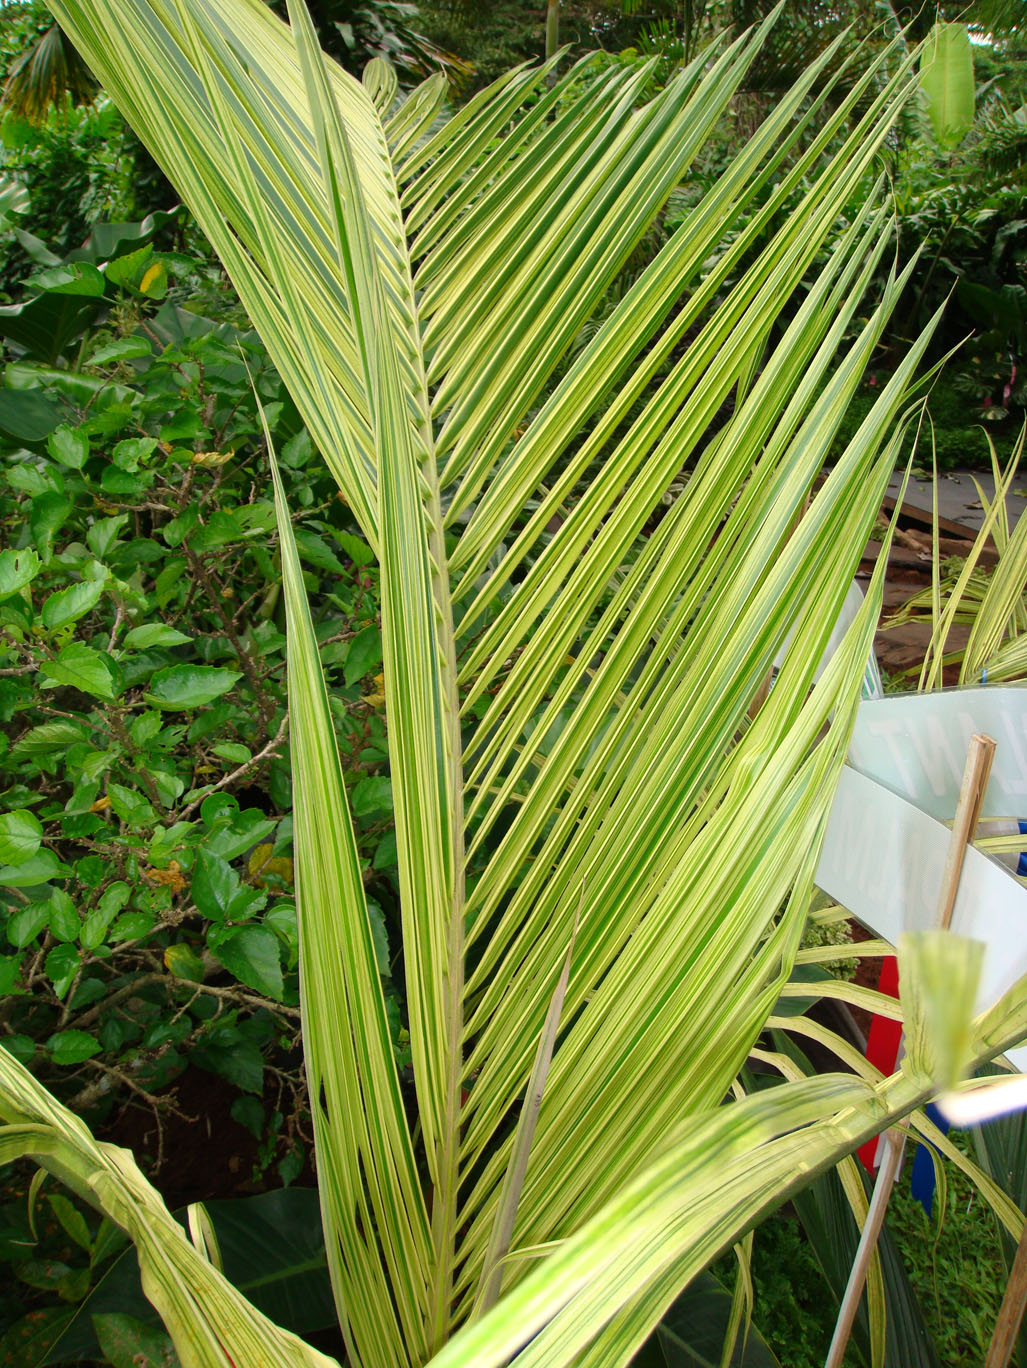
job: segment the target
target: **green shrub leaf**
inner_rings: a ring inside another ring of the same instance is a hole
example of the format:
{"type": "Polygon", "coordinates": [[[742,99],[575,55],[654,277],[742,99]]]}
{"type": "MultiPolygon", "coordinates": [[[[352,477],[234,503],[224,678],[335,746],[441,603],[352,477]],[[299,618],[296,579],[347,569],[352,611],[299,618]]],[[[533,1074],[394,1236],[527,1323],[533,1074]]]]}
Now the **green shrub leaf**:
{"type": "Polygon", "coordinates": [[[88,365],[103,365],[152,355],[152,348],[148,339],[139,335],[120,339],[100,347],[89,356],[88,365]]]}
{"type": "Polygon", "coordinates": [[[80,959],[77,948],[73,944],[65,943],[56,946],[48,952],[45,961],[45,971],[53,986],[58,998],[64,998],[71,986],[79,969],[80,959]]]}
{"type": "Polygon", "coordinates": [[[125,636],[123,646],[138,649],[146,649],[154,647],[168,647],[187,643],[193,638],[164,623],[155,622],[141,625],[130,630],[125,636]]]}
{"type": "Polygon", "coordinates": [[[392,813],[393,802],[391,781],[383,776],[368,776],[358,782],[354,787],[350,796],[353,814],[358,817],[384,816],[392,813]]]}
{"type": "Polygon", "coordinates": [[[47,1042],[47,1048],[55,1064],[70,1065],[83,1062],[99,1053],[102,1047],[99,1040],[92,1034],[78,1030],[65,1030],[53,1034],[47,1042]]]}
{"type": "Polygon", "coordinates": [[[175,1368],[179,1361],[167,1334],[128,1315],[117,1313],[95,1314],[92,1319],[97,1338],[105,1357],[114,1368],[175,1368]]]}
{"type": "Polygon", "coordinates": [[[194,982],[202,982],[204,977],[204,965],[201,957],[187,944],[177,943],[167,947],[164,952],[164,962],[166,967],[174,976],[194,982]]]}
{"type": "Polygon", "coordinates": [[[79,915],[71,898],[64,889],[56,889],[50,900],[50,929],[56,940],[69,942],[77,940],[81,929],[81,923],[79,915]]]}
{"type": "Polygon", "coordinates": [[[30,548],[25,548],[18,550],[8,549],[0,553],[0,602],[11,597],[31,582],[40,569],[41,561],[36,551],[30,548]]]}
{"type": "Polygon", "coordinates": [[[222,922],[227,915],[233,898],[239,888],[239,877],[224,858],[206,849],[201,849],[197,854],[190,887],[193,900],[198,910],[211,920],[222,922]]]}
{"type": "Polygon", "coordinates": [[[42,662],[40,668],[44,689],[67,685],[98,698],[112,701],[117,695],[114,665],[109,656],[104,653],[78,642],[72,642],[61,650],[55,660],[42,662]]]}
{"type": "Polygon", "coordinates": [[[53,878],[65,877],[69,872],[53,851],[42,847],[30,859],[17,866],[7,866],[0,868],[0,884],[9,887],[33,887],[44,883],[53,878]]]}
{"type": "Polygon", "coordinates": [[[6,927],[7,936],[11,944],[18,948],[23,948],[32,942],[49,921],[49,905],[45,902],[33,904],[20,908],[10,916],[6,927]]]}
{"type": "Polygon", "coordinates": [[[368,626],[358,633],[350,643],[344,666],[345,684],[350,685],[357,682],[379,664],[382,658],[382,644],[380,630],[375,626],[368,626]]]}
{"type": "Polygon", "coordinates": [[[49,629],[55,629],[76,621],[90,611],[100,599],[106,586],[106,574],[102,579],[81,581],[50,595],[43,604],[41,618],[43,626],[49,629]]]}
{"type": "Polygon", "coordinates": [[[208,943],[212,951],[225,968],[244,984],[258,992],[281,1001],[283,985],[277,938],[273,931],[265,927],[252,925],[233,930],[223,937],[212,935],[208,943]]]}
{"type": "Polygon", "coordinates": [[[80,429],[72,428],[67,425],[60,425],[47,439],[47,448],[51,456],[64,466],[77,470],[82,468],[89,456],[89,443],[87,435],[80,429]]]}
{"type": "Polygon", "coordinates": [[[92,1248],[92,1241],[85,1218],[67,1197],[59,1193],[48,1194],[48,1202],[61,1225],[68,1235],[88,1253],[92,1248]]]}
{"type": "Polygon", "coordinates": [[[17,809],[11,812],[0,815],[0,864],[15,866],[21,865],[35,854],[41,843],[43,831],[42,825],[33,813],[24,809],[17,809]]]}
{"type": "Polygon", "coordinates": [[[232,688],[242,676],[241,672],[215,667],[183,664],[169,667],[156,672],[150,682],[150,690],[146,696],[148,701],[166,710],[184,710],[205,706],[232,688]]]}

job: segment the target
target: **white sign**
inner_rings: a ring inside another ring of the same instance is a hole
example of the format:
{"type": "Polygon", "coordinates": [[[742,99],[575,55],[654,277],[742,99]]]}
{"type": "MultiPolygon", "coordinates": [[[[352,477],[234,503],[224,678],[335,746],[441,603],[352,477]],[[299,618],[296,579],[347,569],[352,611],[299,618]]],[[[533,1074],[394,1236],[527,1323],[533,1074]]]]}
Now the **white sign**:
{"type": "Polygon", "coordinates": [[[951,820],[956,809],[970,738],[975,732],[993,737],[997,746],[981,815],[988,817],[1027,818],[1027,684],[953,689],[927,694],[908,694],[866,699],[859,706],[849,756],[850,765],[934,817],[951,820]]]}
{"type": "MultiPolygon", "coordinates": [[[[928,929],[936,924],[943,872],[951,834],[943,824],[877,782],[847,765],[843,769],[815,879],[818,886],[878,935],[894,944],[903,930],[928,929]]],[[[978,1014],[991,1006],[1027,972],[1027,890],[1002,866],[970,846],[966,855],[951,925],[952,931],[984,942],[986,948],[976,1009],[978,1014]]],[[[1027,1072],[1027,1044],[1006,1053],[1017,1068],[1027,1072]]],[[[942,695],[911,697],[920,706],[942,695]]],[[[964,758],[959,759],[957,794],[964,758]]],[[[1027,702],[1027,691],[1018,691],[1023,702],[1027,702]]],[[[951,816],[955,800],[946,806],[951,816]]]]}

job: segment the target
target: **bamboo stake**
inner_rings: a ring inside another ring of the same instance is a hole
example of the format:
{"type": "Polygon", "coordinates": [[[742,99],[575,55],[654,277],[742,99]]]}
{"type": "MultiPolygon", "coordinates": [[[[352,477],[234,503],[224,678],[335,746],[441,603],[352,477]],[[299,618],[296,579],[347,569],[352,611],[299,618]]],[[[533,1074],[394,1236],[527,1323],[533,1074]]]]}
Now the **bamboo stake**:
{"type": "MultiPolygon", "coordinates": [[[[824,1368],[841,1368],[865,1282],[868,1267],[874,1252],[900,1166],[904,1148],[904,1135],[895,1129],[885,1135],[886,1151],[877,1175],[870,1205],[841,1305],[824,1368]]],[[[992,738],[976,734],[971,738],[943,875],[937,922],[939,929],[949,929],[967,848],[975,834],[996,746],[992,738]]],[[[1027,1300],[1027,1249],[1022,1239],[1017,1261],[1023,1253],[1022,1286],[1018,1311],[1014,1311],[1017,1327],[1027,1300]]],[[[985,1368],[1006,1368],[1008,1358],[989,1362],[985,1368]]]]}
{"type": "Polygon", "coordinates": [[[949,929],[967,847],[974,838],[997,744],[991,737],[975,734],[971,737],[942,883],[942,890],[937,923],[940,929],[949,929]]]}
{"type": "Polygon", "coordinates": [[[1025,1224],[1001,1306],[984,1368],[1008,1368],[1027,1301],[1027,1224],[1025,1224]]]}
{"type": "Polygon", "coordinates": [[[899,1172],[904,1151],[905,1137],[902,1132],[892,1129],[885,1134],[886,1151],[878,1172],[867,1216],[856,1252],[824,1368],[841,1368],[862,1293],[869,1264],[873,1256],[885,1217],[891,1193],[899,1172]]]}

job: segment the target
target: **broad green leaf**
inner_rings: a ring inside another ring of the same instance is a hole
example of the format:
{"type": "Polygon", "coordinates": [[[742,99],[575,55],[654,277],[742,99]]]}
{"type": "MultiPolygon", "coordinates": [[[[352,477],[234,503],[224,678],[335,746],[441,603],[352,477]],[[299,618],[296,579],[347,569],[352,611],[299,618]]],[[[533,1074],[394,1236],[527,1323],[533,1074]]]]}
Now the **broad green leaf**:
{"type": "Polygon", "coordinates": [[[164,962],[169,971],[177,977],[196,982],[202,982],[205,974],[204,964],[200,956],[187,944],[177,943],[168,946],[164,952],[164,962]]]}
{"type": "Polygon", "coordinates": [[[178,711],[205,707],[233,687],[242,676],[241,672],[216,667],[182,664],[158,670],[151,678],[146,700],[161,708],[178,711]]]}
{"type": "Polygon", "coordinates": [[[105,285],[103,275],[90,263],[79,262],[55,266],[34,276],[31,284],[38,291],[19,303],[0,307],[0,335],[22,348],[32,357],[50,365],[55,365],[62,352],[102,310],[105,285]]]}
{"type": "Polygon", "coordinates": [[[98,558],[103,559],[110,550],[117,540],[121,531],[128,524],[128,514],[120,514],[113,517],[98,520],[89,527],[86,534],[86,540],[89,547],[98,558]]]}
{"type": "Polygon", "coordinates": [[[65,1231],[87,1253],[91,1251],[93,1244],[85,1218],[67,1197],[59,1193],[51,1193],[46,1197],[51,1209],[65,1231]]]}
{"type": "Polygon", "coordinates": [[[381,631],[375,626],[363,628],[350,642],[344,665],[344,677],[347,685],[355,683],[374,670],[380,662],[382,657],[381,631]]]}
{"type": "Polygon", "coordinates": [[[15,866],[22,864],[37,852],[40,846],[43,834],[43,828],[37,817],[30,811],[23,809],[17,809],[0,815],[0,864],[15,866]]]}
{"type": "Polygon", "coordinates": [[[259,1096],[263,1095],[264,1065],[263,1057],[257,1042],[240,1037],[236,1031],[235,1038],[230,1040],[218,1039],[201,1041],[191,1052],[192,1059],[201,1067],[220,1076],[236,1087],[259,1096]]]}
{"type": "Polygon", "coordinates": [[[50,1306],[32,1311],[12,1324],[0,1338],[0,1359],[11,1368],[36,1368],[43,1356],[75,1316],[75,1307],[50,1306]]]}
{"type": "MultiPolygon", "coordinates": [[[[48,953],[44,962],[45,971],[52,984],[57,997],[63,999],[71,987],[79,971],[80,959],[77,948],[68,942],[54,946],[48,953]]],[[[62,1056],[57,1062],[73,1062],[63,1057],[71,1046],[67,1041],[62,1041],[59,1048],[62,1056]]],[[[56,1049],[51,1042],[51,1053],[56,1049]]]]}
{"type": "Polygon", "coordinates": [[[49,561],[54,537],[60,529],[71,512],[72,504],[66,496],[55,489],[51,489],[37,495],[31,502],[29,513],[29,529],[35,546],[44,561],[49,561]]]}
{"type": "Polygon", "coordinates": [[[75,941],[79,936],[81,925],[80,917],[69,894],[64,889],[56,889],[50,898],[50,930],[56,940],[67,942],[75,941]]]}
{"type": "Polygon", "coordinates": [[[920,80],[932,133],[939,146],[947,150],[955,148],[963,139],[973,123],[975,103],[975,86],[972,51],[968,29],[964,23],[938,23],[934,27],[925,45],[920,64],[920,80]]]}
{"type": "Polygon", "coordinates": [[[54,630],[76,621],[87,614],[99,601],[107,586],[107,575],[101,578],[84,580],[51,594],[43,604],[40,617],[43,627],[54,630]]]}
{"type": "Polygon", "coordinates": [[[44,883],[51,879],[66,877],[70,871],[60,861],[54,852],[46,848],[42,848],[29,858],[15,866],[7,866],[0,868],[0,884],[9,887],[33,887],[44,883]]]}
{"type": "Polygon", "coordinates": [[[37,445],[59,426],[64,415],[61,409],[41,392],[41,387],[16,390],[0,389],[0,434],[20,444],[37,445]]]}
{"type": "Polygon", "coordinates": [[[167,1334],[143,1323],[131,1316],[117,1313],[93,1315],[93,1324],[100,1347],[108,1362],[115,1368],[178,1368],[179,1360],[167,1334]]]}
{"type": "Polygon", "coordinates": [[[252,753],[248,747],[240,743],[224,742],[212,747],[212,753],[234,764],[240,764],[250,761],[252,753]]]}
{"type": "Polygon", "coordinates": [[[89,443],[87,435],[79,428],[74,428],[63,424],[48,437],[47,447],[51,455],[64,466],[77,470],[82,468],[89,454],[89,443]]]}
{"type": "Polygon", "coordinates": [[[124,941],[132,941],[143,938],[153,930],[156,918],[152,912],[127,912],[117,917],[110,927],[108,938],[112,944],[124,941]]]}
{"type": "Polygon", "coordinates": [[[280,1001],[282,996],[282,975],[279,955],[278,940],[273,931],[261,926],[250,925],[233,930],[226,936],[219,935],[210,948],[224,967],[240,981],[260,993],[280,1001]]]}
{"type": "Polygon", "coordinates": [[[265,1133],[266,1117],[263,1105],[259,1100],[250,1096],[237,1098],[233,1103],[231,1109],[232,1118],[247,1129],[259,1142],[265,1133]]]}
{"type": "Polygon", "coordinates": [[[239,877],[223,857],[201,847],[197,854],[190,882],[190,893],[200,913],[213,920],[222,921],[227,917],[232,900],[240,886],[239,877]]]}
{"type": "Polygon", "coordinates": [[[49,922],[49,905],[43,902],[20,907],[8,919],[6,930],[7,937],[11,944],[19,948],[29,945],[49,922]]]}
{"type": "Polygon", "coordinates": [[[31,198],[25,185],[14,178],[3,176],[0,180],[0,231],[6,232],[10,230],[15,219],[29,211],[31,198]]]}
{"type": "Polygon", "coordinates": [[[316,568],[340,575],[345,573],[346,568],[324,539],[308,529],[298,528],[294,531],[301,560],[316,568]]]}
{"type": "Polygon", "coordinates": [[[108,655],[78,642],[73,642],[61,649],[54,660],[44,661],[40,664],[40,672],[44,681],[42,687],[46,689],[64,686],[70,686],[100,699],[113,700],[118,692],[114,664],[108,655]]]}
{"type": "Polygon", "coordinates": [[[157,447],[157,439],[148,437],[126,438],[115,445],[112,452],[112,460],[117,467],[129,473],[135,473],[141,464],[145,463],[157,447]]]}
{"type": "Polygon", "coordinates": [[[373,561],[374,555],[369,546],[359,538],[345,532],[337,532],[334,537],[342,549],[353,563],[359,567],[369,566],[373,561]]]}
{"type": "Polygon", "coordinates": [[[6,997],[16,992],[17,979],[21,968],[23,956],[19,955],[0,955],[0,996],[6,997]]]}
{"type": "Polygon", "coordinates": [[[54,1063],[61,1065],[70,1065],[83,1062],[99,1053],[102,1047],[98,1039],[90,1033],[73,1029],[57,1032],[46,1041],[46,1047],[54,1063]]]}
{"type": "MultiPolygon", "coordinates": [[[[215,1230],[226,1272],[233,1286],[275,1322],[298,1334],[335,1327],[336,1322],[323,1240],[317,1194],[312,1188],[269,1191],[254,1197],[210,1200],[204,1204],[215,1230]]],[[[97,1352],[88,1317],[111,1312],[128,1313],[156,1327],[158,1319],[143,1294],[136,1257],[131,1249],[121,1255],[91,1291],[83,1305],[83,1314],[53,1347],[68,1360],[86,1359],[97,1352]]],[[[258,1140],[263,1134],[263,1109],[258,1098],[242,1095],[232,1106],[233,1118],[238,1110],[253,1119],[260,1117],[258,1140]]]]}
{"type": "Polygon", "coordinates": [[[192,640],[190,636],[166,624],[157,622],[143,624],[130,630],[126,635],[122,643],[123,647],[143,650],[157,646],[168,647],[187,643],[192,640]]]}
{"type": "Polygon", "coordinates": [[[88,365],[104,365],[144,357],[149,357],[152,353],[152,344],[146,336],[132,335],[101,346],[91,353],[87,359],[88,365]]]}
{"type": "MultiPolygon", "coordinates": [[[[695,1279],[667,1312],[649,1341],[634,1361],[638,1368],[722,1368],[722,1350],[732,1302],[731,1294],[712,1274],[706,1273],[695,1279]]],[[[756,1326],[749,1326],[742,1345],[740,1341],[725,1368],[783,1368],[756,1326]]]]}
{"type": "Polygon", "coordinates": [[[368,776],[354,785],[351,801],[354,815],[358,817],[381,817],[391,815],[393,808],[393,796],[391,780],[383,776],[368,776]]]}
{"type": "Polygon", "coordinates": [[[41,724],[27,731],[18,740],[12,750],[12,755],[29,757],[47,755],[87,739],[89,733],[85,728],[76,723],[68,721],[56,721],[41,724]]]}
{"type": "Polygon", "coordinates": [[[41,562],[35,550],[25,548],[21,550],[8,549],[0,553],[0,601],[6,600],[29,584],[38,572],[41,562]]]}

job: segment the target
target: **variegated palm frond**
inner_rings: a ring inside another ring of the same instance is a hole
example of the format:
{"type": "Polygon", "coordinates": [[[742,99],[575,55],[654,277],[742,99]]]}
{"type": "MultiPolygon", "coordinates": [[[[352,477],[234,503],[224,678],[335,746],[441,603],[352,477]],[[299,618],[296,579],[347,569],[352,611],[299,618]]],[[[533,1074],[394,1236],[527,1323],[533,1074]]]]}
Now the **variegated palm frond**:
{"type": "Polygon", "coordinates": [[[891,230],[874,185],[875,161],[913,84],[912,57],[891,49],[828,102],[833,49],[816,61],[581,345],[575,343],[675,187],[687,178],[765,39],[764,27],[693,63],[655,92],[646,66],[519,68],[440,121],[445,89],[433,78],[401,103],[380,65],[360,85],[323,58],[300,0],[286,28],[257,0],[54,0],[54,10],[208,232],[380,563],[386,696],[417,1121],[407,1115],[391,1045],[327,698],[286,515],[281,518],[289,645],[304,1030],[325,1230],[337,1300],[353,1364],[487,1363],[625,1363],[684,1281],[790,1189],[925,1096],[925,1079],[808,1081],[741,1104],[721,1106],[789,977],[880,600],[880,581],[816,688],[812,679],[887,485],[925,335],[918,340],[835,465],[820,479],[839,424],[905,283],[894,275],[868,309],[862,302],[891,230]],[[785,641],[784,665],[763,708],[751,706],[785,641]]]}
{"type": "Polygon", "coordinates": [[[960,685],[1009,681],[1027,678],[1027,518],[1010,526],[1008,500],[1019,474],[1026,432],[1025,428],[1003,468],[991,443],[993,497],[975,480],[984,514],[981,527],[965,560],[948,567],[941,558],[937,500],[937,475],[935,480],[931,586],[914,595],[884,623],[885,630],[912,621],[931,625],[931,635],[917,685],[921,691],[941,687],[944,667],[958,667],[960,685]],[[952,627],[970,628],[965,645],[950,647],[952,627]],[[997,562],[989,567],[983,557],[990,544],[997,553],[997,562]]]}

